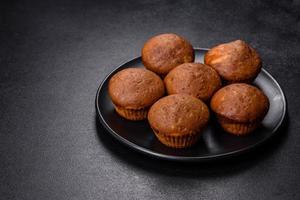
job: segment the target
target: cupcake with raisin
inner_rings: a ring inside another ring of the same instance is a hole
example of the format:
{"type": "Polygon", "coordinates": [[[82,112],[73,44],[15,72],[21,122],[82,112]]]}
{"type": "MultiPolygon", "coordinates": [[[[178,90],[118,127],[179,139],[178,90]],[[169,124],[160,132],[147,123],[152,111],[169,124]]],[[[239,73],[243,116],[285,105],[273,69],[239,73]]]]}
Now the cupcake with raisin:
{"type": "Polygon", "coordinates": [[[162,98],[155,103],[150,109],[148,115],[148,120],[150,125],[159,141],[165,145],[174,148],[182,148],[189,147],[196,143],[201,135],[202,131],[208,122],[209,118],[209,110],[207,106],[200,100],[192,96],[184,94],[174,94],[162,98]]]}
{"type": "Polygon", "coordinates": [[[204,59],[204,63],[214,68],[225,82],[230,83],[240,82],[249,83],[253,81],[257,76],[261,70],[262,62],[258,54],[255,49],[254,49],[245,42],[241,40],[237,40],[232,42],[221,44],[209,50],[205,55],[204,59]]]}
{"type": "Polygon", "coordinates": [[[221,86],[221,80],[217,72],[213,68],[201,63],[184,63],[171,70],[165,78],[164,81],[166,88],[168,94],[179,94],[181,93],[190,95],[198,98],[204,101],[208,101],[211,97],[221,86]]]}
{"type": "Polygon", "coordinates": [[[218,120],[220,124],[225,131],[235,135],[246,135],[255,130],[259,126],[261,122],[264,118],[268,111],[269,107],[269,101],[266,95],[259,89],[251,85],[243,83],[235,83],[222,88],[215,93],[211,100],[210,106],[212,110],[216,113],[218,120]]]}
{"type": "Polygon", "coordinates": [[[142,61],[146,68],[162,76],[164,76],[171,70],[177,66],[183,63],[192,62],[194,61],[194,51],[192,45],[184,38],[180,36],[175,34],[170,33],[168,34],[164,34],[158,35],[148,40],[144,45],[142,49],[142,61]]]}
{"type": "Polygon", "coordinates": [[[109,94],[113,103],[115,107],[116,112],[121,116],[129,120],[142,120],[147,118],[147,113],[150,106],[160,98],[163,96],[165,91],[163,82],[159,76],[152,72],[148,70],[140,68],[128,68],[118,72],[114,75],[113,75],[109,81],[109,94]]]}

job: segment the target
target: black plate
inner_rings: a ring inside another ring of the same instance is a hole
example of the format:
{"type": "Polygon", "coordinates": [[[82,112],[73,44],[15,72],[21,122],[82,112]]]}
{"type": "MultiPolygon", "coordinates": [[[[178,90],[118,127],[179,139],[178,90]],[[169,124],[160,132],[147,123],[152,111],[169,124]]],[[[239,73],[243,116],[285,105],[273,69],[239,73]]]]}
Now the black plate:
{"type": "MultiPolygon", "coordinates": [[[[135,122],[126,120],[117,115],[108,94],[108,81],[116,72],[129,67],[143,67],[140,56],[120,66],[110,73],[104,80],[97,91],[96,100],[96,108],[100,121],[110,134],[118,140],[128,146],[138,151],[148,155],[164,159],[183,161],[198,161],[211,160],[236,155],[245,152],[258,146],[273,136],[283,121],[286,110],[286,101],[282,90],[276,81],[264,68],[253,83],[261,88],[268,97],[270,102],[270,108],[267,115],[262,123],[263,127],[258,129],[253,133],[244,137],[240,137],[228,134],[220,128],[215,119],[211,119],[209,124],[202,137],[197,144],[190,148],[184,149],[173,149],[165,146],[158,141],[146,121],[135,122]]],[[[195,49],[196,58],[195,62],[203,62],[203,57],[207,49],[195,49]]]]}

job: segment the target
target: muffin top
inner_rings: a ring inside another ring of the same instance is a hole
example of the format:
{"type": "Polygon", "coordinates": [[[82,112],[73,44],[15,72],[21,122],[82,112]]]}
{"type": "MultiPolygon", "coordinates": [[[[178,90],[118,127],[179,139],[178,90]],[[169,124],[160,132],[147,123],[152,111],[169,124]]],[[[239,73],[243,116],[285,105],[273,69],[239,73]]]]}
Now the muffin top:
{"type": "Polygon", "coordinates": [[[221,87],[221,80],[217,72],[212,68],[206,65],[199,63],[185,63],[176,67],[168,73],[164,80],[168,94],[175,94],[182,93],[191,95],[196,97],[204,101],[209,100],[213,93],[221,87]]]}
{"type": "Polygon", "coordinates": [[[175,34],[164,34],[158,35],[148,40],[145,44],[142,50],[142,61],[146,68],[158,74],[163,75],[167,74],[170,70],[179,65],[183,63],[190,62],[194,62],[194,51],[192,46],[187,40],[182,37],[175,34]]]}
{"type": "Polygon", "coordinates": [[[204,60],[205,64],[212,66],[219,74],[223,79],[232,82],[248,82],[252,80],[257,76],[261,69],[262,63],[261,65],[261,60],[257,52],[245,42],[241,40],[237,40],[235,41],[219,45],[213,48],[206,53],[204,60]]]}
{"type": "Polygon", "coordinates": [[[157,100],[164,95],[164,86],[163,82],[158,75],[148,70],[140,68],[129,68],[122,70],[113,75],[109,81],[109,94],[114,104],[123,107],[127,109],[139,109],[144,108],[150,106],[157,100]]]}
{"type": "Polygon", "coordinates": [[[195,133],[200,131],[207,123],[209,119],[209,111],[206,105],[200,100],[194,97],[184,94],[173,94],[165,97],[157,101],[150,109],[148,113],[148,119],[151,126],[155,131],[171,135],[182,135],[195,133]]]}
{"type": "Polygon", "coordinates": [[[243,123],[251,122],[255,122],[263,119],[267,112],[269,107],[269,103],[268,99],[263,92],[259,89],[253,86],[243,83],[239,83],[235,84],[232,84],[222,88],[216,92],[212,98],[210,105],[212,110],[219,115],[227,118],[233,120],[243,123]]]}

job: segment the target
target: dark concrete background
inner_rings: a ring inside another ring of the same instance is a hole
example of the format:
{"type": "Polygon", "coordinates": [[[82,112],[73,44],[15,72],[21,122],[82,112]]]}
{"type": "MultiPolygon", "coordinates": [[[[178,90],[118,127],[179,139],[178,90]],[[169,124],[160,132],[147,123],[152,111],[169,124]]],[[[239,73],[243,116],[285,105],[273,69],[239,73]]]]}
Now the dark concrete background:
{"type": "Polygon", "coordinates": [[[55,1],[1,1],[0,24],[0,199],[26,199],[30,200],[53,199],[247,199],[300,199],[300,159],[300,112],[299,108],[300,98],[300,1],[174,1],[151,0],[143,1],[83,1],[55,1]],[[148,158],[129,150],[111,138],[96,121],[94,103],[97,88],[105,75],[121,63],[139,55],[143,43],[151,36],[166,32],[175,32],[188,38],[195,47],[211,47],[216,44],[240,38],[247,41],[259,51],[264,62],[264,66],[278,81],[285,92],[288,103],[288,119],[279,135],[257,151],[244,155],[237,159],[213,163],[188,164],[172,163],[148,158]]]}

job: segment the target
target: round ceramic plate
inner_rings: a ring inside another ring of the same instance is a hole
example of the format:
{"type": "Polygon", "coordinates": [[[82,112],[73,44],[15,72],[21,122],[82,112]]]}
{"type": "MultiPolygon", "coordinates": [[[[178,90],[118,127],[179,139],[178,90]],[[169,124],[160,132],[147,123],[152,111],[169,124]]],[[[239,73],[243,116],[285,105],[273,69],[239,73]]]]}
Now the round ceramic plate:
{"type": "MultiPolygon", "coordinates": [[[[255,85],[262,89],[269,99],[270,103],[270,107],[268,113],[262,123],[263,126],[247,136],[241,137],[231,135],[223,131],[213,117],[208,126],[203,133],[198,143],[192,147],[184,149],[175,149],[167,147],[160,143],[153,133],[147,121],[142,121],[136,122],[127,120],[122,118],[114,111],[114,107],[110,99],[108,92],[108,83],[110,78],[117,72],[123,69],[131,67],[143,67],[140,56],[118,67],[106,77],[98,89],[96,97],[96,109],[101,123],[106,130],[115,138],[129,147],[147,155],[163,159],[182,161],[199,161],[212,160],[237,155],[248,151],[257,147],[273,136],[283,121],[286,110],[286,101],[282,90],[276,81],[267,71],[263,69],[254,82],[255,85]]],[[[208,49],[195,49],[195,62],[199,62],[203,63],[203,57],[208,49]]]]}

